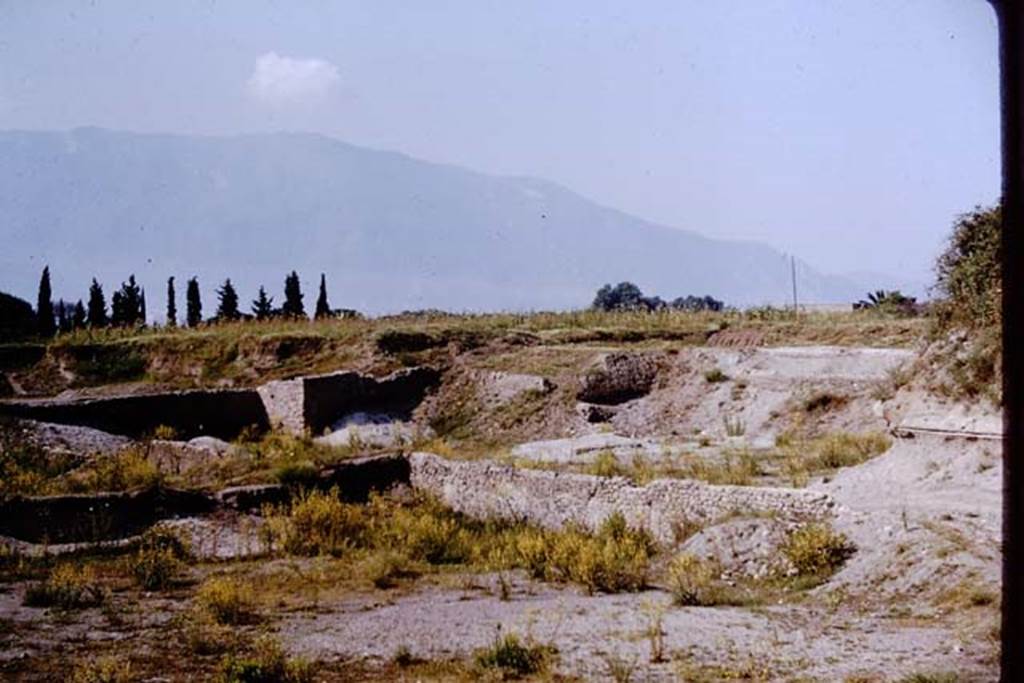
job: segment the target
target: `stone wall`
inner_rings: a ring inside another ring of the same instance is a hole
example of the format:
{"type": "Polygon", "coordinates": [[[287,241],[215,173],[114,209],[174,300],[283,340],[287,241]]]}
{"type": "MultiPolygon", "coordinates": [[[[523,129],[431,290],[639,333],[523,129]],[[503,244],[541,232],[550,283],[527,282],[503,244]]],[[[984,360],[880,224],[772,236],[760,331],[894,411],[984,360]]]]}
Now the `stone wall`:
{"type": "Polygon", "coordinates": [[[421,367],[401,370],[380,379],[354,372],[338,372],[269,383],[259,388],[259,394],[264,403],[271,424],[297,434],[308,428],[314,434],[318,434],[346,415],[356,412],[379,412],[391,415],[398,419],[408,419],[411,412],[422,400],[427,390],[438,384],[441,376],[435,369],[421,367]]]}
{"type": "Polygon", "coordinates": [[[768,514],[791,520],[825,517],[831,514],[834,503],[827,494],[809,491],[759,487],[717,486],[690,480],[657,480],[645,486],[635,486],[628,479],[515,468],[488,462],[453,462],[428,453],[415,453],[410,456],[410,481],[414,488],[435,496],[455,510],[477,518],[496,518],[529,522],[547,528],[557,529],[574,522],[593,530],[612,513],[621,511],[631,525],[648,529],[659,542],[675,543],[677,530],[684,521],[705,523],[736,513],[755,515],[768,514]]]}
{"type": "Polygon", "coordinates": [[[263,430],[269,426],[267,412],[259,395],[255,390],[197,390],[145,395],[137,395],[90,399],[64,400],[59,399],[0,402],[0,413],[47,422],[90,427],[114,434],[135,437],[150,435],[160,424],[172,427],[180,439],[208,435],[231,440],[249,425],[263,430]]]}
{"type": "Polygon", "coordinates": [[[308,429],[316,435],[344,416],[354,412],[382,412],[404,420],[422,400],[426,392],[440,381],[440,373],[432,368],[409,368],[380,379],[354,372],[342,372],[270,382],[256,389],[201,390],[83,399],[40,399],[0,402],[0,413],[45,422],[89,427],[107,432],[136,438],[151,435],[159,425],[171,426],[182,440],[204,435],[233,440],[244,428],[253,427],[263,431],[275,425],[297,435],[308,429]]]}
{"type": "Polygon", "coordinates": [[[0,535],[34,543],[55,543],[88,542],[127,537],[140,532],[161,519],[207,513],[214,509],[215,501],[204,493],[152,488],[140,491],[54,496],[10,499],[0,503],[0,535]]]}

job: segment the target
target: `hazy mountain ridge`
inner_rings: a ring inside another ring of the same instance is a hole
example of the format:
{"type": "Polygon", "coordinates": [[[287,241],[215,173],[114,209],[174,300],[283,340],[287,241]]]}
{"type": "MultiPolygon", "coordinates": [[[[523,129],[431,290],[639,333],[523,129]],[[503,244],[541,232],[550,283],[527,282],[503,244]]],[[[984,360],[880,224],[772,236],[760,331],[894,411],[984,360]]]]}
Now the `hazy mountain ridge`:
{"type": "MultiPolygon", "coordinates": [[[[327,272],[331,304],[374,312],[431,307],[464,310],[571,308],[585,306],[601,283],[631,279],[647,292],[668,298],[688,294],[710,294],[731,304],[783,303],[791,296],[788,260],[779,252],[764,244],[716,240],[649,222],[598,204],[552,182],[530,178],[489,176],[453,166],[419,161],[398,153],[364,149],[315,134],[277,134],[213,137],[122,133],[91,128],[62,132],[0,132],[0,233],[6,246],[0,259],[0,288],[30,298],[44,262],[54,271],[56,296],[84,296],[90,278],[97,275],[109,291],[133,271],[149,290],[150,315],[161,312],[165,277],[177,275],[182,295],[185,277],[199,275],[208,312],[213,310],[213,288],[230,275],[246,303],[261,283],[278,298],[285,272],[295,269],[303,276],[307,305],[311,307],[319,272],[327,272]]],[[[848,301],[864,294],[848,279],[823,275],[798,261],[801,300],[820,302],[848,301]]]]}

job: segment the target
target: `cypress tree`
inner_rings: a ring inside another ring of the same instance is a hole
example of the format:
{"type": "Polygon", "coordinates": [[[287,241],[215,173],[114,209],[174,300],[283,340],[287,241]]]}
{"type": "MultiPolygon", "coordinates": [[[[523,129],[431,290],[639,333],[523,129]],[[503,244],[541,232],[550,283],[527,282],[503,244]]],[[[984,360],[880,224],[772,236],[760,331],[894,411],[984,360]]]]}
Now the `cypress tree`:
{"type": "Polygon", "coordinates": [[[257,299],[252,302],[251,310],[257,320],[266,320],[273,316],[272,302],[274,297],[267,297],[264,287],[260,286],[257,299]]]}
{"type": "Polygon", "coordinates": [[[55,307],[57,323],[57,328],[60,333],[67,333],[71,331],[72,327],[71,314],[72,316],[72,307],[62,299],[59,299],[55,307]]]}
{"type": "Polygon", "coordinates": [[[144,296],[132,273],[129,278],[112,297],[112,306],[111,323],[116,326],[126,326],[144,323],[145,309],[144,296]]]}
{"type": "Polygon", "coordinates": [[[225,281],[222,287],[217,290],[219,301],[216,317],[220,320],[232,321],[240,319],[240,313],[238,307],[238,297],[236,291],[228,277],[225,281]]]}
{"type": "Polygon", "coordinates": [[[187,281],[186,302],[186,321],[189,327],[197,327],[202,321],[202,307],[201,303],[199,286],[196,276],[187,281]]]}
{"type": "Polygon", "coordinates": [[[327,297],[325,276],[322,272],[321,277],[319,292],[314,315],[315,319],[321,319],[331,316],[331,311],[327,297]]]}
{"type": "Polygon", "coordinates": [[[174,278],[173,276],[168,279],[167,294],[166,323],[168,327],[177,327],[177,318],[176,301],[174,283],[174,278]]]}
{"type": "Polygon", "coordinates": [[[89,291],[87,318],[88,325],[92,328],[99,328],[107,326],[108,320],[105,299],[102,288],[95,278],[93,278],[89,291]]]}
{"type": "Polygon", "coordinates": [[[282,313],[287,317],[306,317],[304,306],[302,301],[303,297],[300,286],[299,278],[296,272],[292,271],[290,275],[286,276],[285,283],[285,301],[282,307],[282,313]]]}
{"type": "Polygon", "coordinates": [[[38,293],[36,314],[38,330],[39,334],[45,337],[50,337],[54,335],[56,331],[50,277],[48,266],[45,266],[40,281],[38,293]]]}
{"type": "Polygon", "coordinates": [[[74,308],[72,316],[72,328],[77,330],[85,327],[87,318],[86,310],[83,304],[82,300],[78,300],[74,308]]]}
{"type": "Polygon", "coordinates": [[[138,321],[142,326],[145,326],[147,318],[145,290],[142,288],[140,296],[139,312],[138,321]]]}
{"type": "Polygon", "coordinates": [[[111,301],[111,309],[110,324],[113,326],[122,326],[126,324],[127,315],[124,295],[122,290],[118,290],[113,293],[111,301]]]}

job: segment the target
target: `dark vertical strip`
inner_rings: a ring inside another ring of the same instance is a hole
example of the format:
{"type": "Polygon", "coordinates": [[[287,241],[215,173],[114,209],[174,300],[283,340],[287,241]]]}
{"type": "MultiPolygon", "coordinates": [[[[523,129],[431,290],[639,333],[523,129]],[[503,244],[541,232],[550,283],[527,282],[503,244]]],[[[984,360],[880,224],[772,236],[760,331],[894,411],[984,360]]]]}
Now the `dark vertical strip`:
{"type": "Polygon", "coordinates": [[[1024,372],[1024,235],[1024,153],[1021,127],[1022,99],[1021,77],[1024,58],[1021,41],[1024,34],[1024,2],[1005,0],[994,4],[999,15],[1002,106],[1003,213],[1003,328],[1004,462],[1003,576],[1001,680],[1007,683],[1024,682],[1024,650],[1020,640],[1024,634],[1024,574],[1022,560],[1024,513],[1024,372]]]}

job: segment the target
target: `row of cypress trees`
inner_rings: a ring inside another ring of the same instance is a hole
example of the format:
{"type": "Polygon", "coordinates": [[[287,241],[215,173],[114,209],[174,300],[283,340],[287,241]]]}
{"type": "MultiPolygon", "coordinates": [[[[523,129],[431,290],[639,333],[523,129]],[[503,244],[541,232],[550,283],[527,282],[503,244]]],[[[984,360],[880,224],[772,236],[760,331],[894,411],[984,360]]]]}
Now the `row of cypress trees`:
{"type": "MultiPolygon", "coordinates": [[[[65,332],[77,329],[145,325],[147,320],[145,291],[137,283],[133,274],[112,296],[109,315],[103,288],[96,279],[92,279],[86,305],[80,299],[73,305],[61,299],[53,303],[49,266],[43,268],[39,286],[36,310],[37,331],[41,336],[50,337],[58,331],[65,332]]],[[[280,317],[298,319],[307,317],[298,274],[294,270],[285,277],[284,302],[280,308],[275,308],[264,287],[260,286],[257,296],[250,304],[251,314],[243,314],[239,307],[239,296],[229,277],[216,291],[218,303],[215,317],[210,322],[233,321],[249,318],[264,320],[280,317]]],[[[201,295],[197,276],[187,280],[185,325],[195,327],[203,323],[201,295]]],[[[174,277],[169,277],[167,284],[166,324],[171,327],[178,326],[178,316],[174,277]]],[[[335,315],[328,302],[325,275],[321,274],[320,287],[314,313],[314,319],[322,319],[335,315]]]]}

